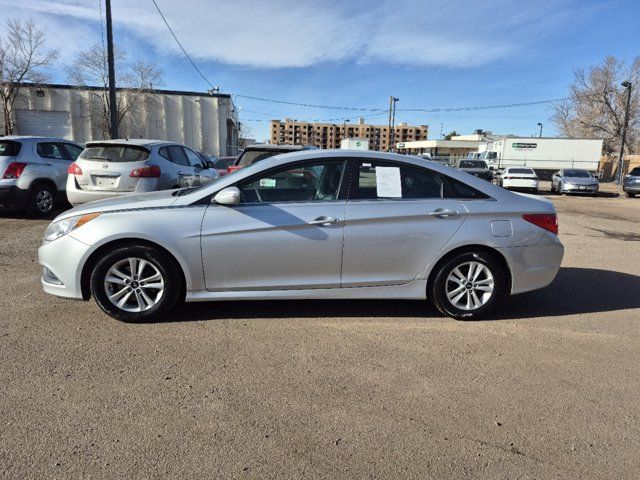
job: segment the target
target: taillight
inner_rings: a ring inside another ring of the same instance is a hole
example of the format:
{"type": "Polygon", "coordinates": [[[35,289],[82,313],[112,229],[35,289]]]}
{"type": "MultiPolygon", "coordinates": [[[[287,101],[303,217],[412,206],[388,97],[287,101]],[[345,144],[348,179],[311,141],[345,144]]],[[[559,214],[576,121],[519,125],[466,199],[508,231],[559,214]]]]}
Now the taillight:
{"type": "Polygon", "coordinates": [[[227,169],[228,173],[233,173],[233,172],[238,170],[242,168],[241,166],[229,166],[227,169]]]}
{"type": "Polygon", "coordinates": [[[548,231],[557,235],[559,230],[558,225],[557,216],[554,214],[525,214],[521,217],[527,221],[548,231]]]}
{"type": "Polygon", "coordinates": [[[148,166],[140,168],[134,169],[130,172],[130,177],[139,178],[159,178],[161,175],[161,170],[159,166],[148,166]]]}
{"type": "Polygon", "coordinates": [[[73,175],[82,175],[83,173],[79,165],[78,165],[74,162],[69,165],[69,166],[67,170],[67,173],[73,175]]]}
{"type": "Polygon", "coordinates": [[[7,167],[3,175],[3,179],[16,179],[20,177],[24,170],[27,165],[26,163],[18,162],[11,162],[7,167]]]}

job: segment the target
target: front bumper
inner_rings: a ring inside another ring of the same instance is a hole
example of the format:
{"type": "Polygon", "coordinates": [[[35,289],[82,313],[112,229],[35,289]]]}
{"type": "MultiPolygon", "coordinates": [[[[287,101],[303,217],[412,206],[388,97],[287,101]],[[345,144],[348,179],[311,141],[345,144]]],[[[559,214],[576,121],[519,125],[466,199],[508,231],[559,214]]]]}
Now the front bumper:
{"type": "Polygon", "coordinates": [[[598,193],[599,189],[599,185],[581,185],[567,184],[563,184],[563,192],[568,193],[580,193],[591,194],[598,193]]]}
{"type": "Polygon", "coordinates": [[[623,191],[627,192],[636,193],[640,193],[640,182],[637,183],[635,182],[631,183],[624,183],[623,186],[623,191]]]}
{"type": "Polygon", "coordinates": [[[43,274],[41,280],[42,285],[45,292],[54,295],[67,298],[82,299],[81,275],[83,266],[89,254],[90,247],[68,234],[51,242],[44,242],[38,250],[38,260],[43,269],[43,274]]]}

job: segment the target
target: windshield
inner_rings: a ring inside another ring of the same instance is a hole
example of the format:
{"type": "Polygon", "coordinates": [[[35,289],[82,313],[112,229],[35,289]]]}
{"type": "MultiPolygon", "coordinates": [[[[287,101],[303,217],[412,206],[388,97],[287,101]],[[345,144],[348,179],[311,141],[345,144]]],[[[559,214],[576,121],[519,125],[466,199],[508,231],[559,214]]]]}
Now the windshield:
{"type": "Polygon", "coordinates": [[[461,160],[459,166],[461,168],[478,168],[485,169],[488,167],[487,166],[486,162],[477,160],[461,160]]]}
{"type": "Polygon", "coordinates": [[[566,170],[564,171],[564,175],[565,177],[576,178],[591,178],[591,177],[590,173],[586,170],[574,169],[570,169],[572,170],[566,170]]]}
{"type": "Polygon", "coordinates": [[[185,194],[189,194],[194,192],[198,192],[205,189],[209,189],[214,186],[221,182],[225,182],[229,179],[234,177],[241,173],[243,174],[247,173],[251,174],[260,170],[261,169],[260,165],[256,163],[244,168],[236,170],[224,176],[220,176],[212,181],[197,187],[189,187],[181,189],[175,192],[174,195],[181,196],[185,194]]]}
{"type": "Polygon", "coordinates": [[[93,144],[83,150],[78,159],[87,160],[93,160],[111,162],[135,162],[144,161],[149,158],[149,150],[141,146],[127,145],[107,144],[99,145],[93,144]]]}
{"type": "Polygon", "coordinates": [[[0,156],[16,156],[20,153],[21,145],[19,142],[11,141],[0,141],[0,156]]]}

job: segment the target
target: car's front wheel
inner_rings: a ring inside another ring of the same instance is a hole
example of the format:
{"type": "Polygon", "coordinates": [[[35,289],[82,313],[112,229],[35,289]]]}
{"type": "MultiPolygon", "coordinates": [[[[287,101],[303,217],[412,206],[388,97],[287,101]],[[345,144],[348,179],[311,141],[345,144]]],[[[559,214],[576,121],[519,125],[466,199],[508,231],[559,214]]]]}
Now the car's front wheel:
{"type": "Polygon", "coordinates": [[[435,307],[443,314],[461,320],[472,320],[481,318],[502,302],[507,293],[508,275],[502,264],[493,254],[481,250],[460,253],[439,266],[430,285],[431,289],[430,296],[435,307]]]}
{"type": "Polygon", "coordinates": [[[165,253],[149,246],[121,246],[108,253],[96,263],[90,279],[91,291],[96,301],[102,310],[112,317],[125,322],[144,322],[162,319],[176,304],[182,291],[182,275],[175,261],[165,253]]]}
{"type": "Polygon", "coordinates": [[[625,192],[627,197],[630,198],[634,198],[636,194],[634,192],[630,192],[629,191],[625,192]]]}

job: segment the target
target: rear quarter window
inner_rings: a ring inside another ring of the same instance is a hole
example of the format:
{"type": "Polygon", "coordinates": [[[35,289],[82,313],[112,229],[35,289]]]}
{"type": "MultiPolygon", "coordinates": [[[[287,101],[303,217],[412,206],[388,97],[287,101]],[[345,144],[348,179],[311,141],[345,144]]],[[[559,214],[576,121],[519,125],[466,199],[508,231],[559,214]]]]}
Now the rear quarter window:
{"type": "Polygon", "coordinates": [[[17,156],[20,152],[22,146],[20,142],[12,141],[0,141],[0,156],[17,156]]]}

